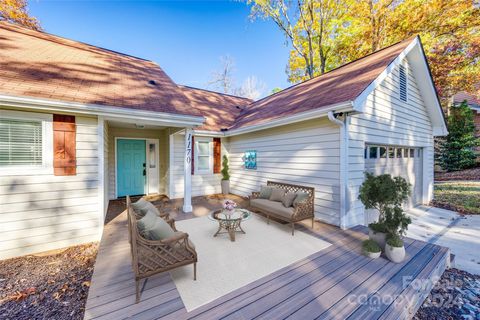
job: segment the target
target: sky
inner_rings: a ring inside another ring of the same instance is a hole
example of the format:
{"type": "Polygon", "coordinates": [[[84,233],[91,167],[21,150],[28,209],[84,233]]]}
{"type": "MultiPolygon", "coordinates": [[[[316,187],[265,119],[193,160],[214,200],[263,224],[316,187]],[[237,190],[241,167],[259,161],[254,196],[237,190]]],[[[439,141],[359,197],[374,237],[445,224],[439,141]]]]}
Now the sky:
{"type": "Polygon", "coordinates": [[[272,21],[258,20],[252,21],[249,17],[250,9],[244,2],[234,1],[88,1],[29,0],[29,12],[39,20],[44,31],[83,42],[154,61],[161,66],[176,83],[202,88],[216,89],[207,85],[214,71],[221,69],[220,57],[228,55],[235,61],[234,76],[236,86],[240,86],[247,77],[254,76],[266,85],[263,95],[269,94],[274,87],[284,88],[289,86],[285,71],[289,53],[284,36],[272,21]]]}

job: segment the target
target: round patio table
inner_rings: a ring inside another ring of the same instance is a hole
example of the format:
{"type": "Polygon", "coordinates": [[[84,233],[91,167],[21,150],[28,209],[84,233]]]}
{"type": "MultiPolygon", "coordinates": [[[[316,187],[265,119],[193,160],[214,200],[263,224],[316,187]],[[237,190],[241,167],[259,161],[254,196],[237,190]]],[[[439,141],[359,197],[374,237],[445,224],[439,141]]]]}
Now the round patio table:
{"type": "Polygon", "coordinates": [[[252,213],[245,209],[235,209],[230,213],[223,209],[219,209],[211,212],[208,216],[210,220],[218,222],[219,226],[217,232],[213,236],[215,237],[219,234],[224,233],[228,233],[231,241],[234,242],[235,240],[235,233],[240,232],[246,235],[246,233],[241,226],[241,222],[247,220],[251,217],[252,213]]]}

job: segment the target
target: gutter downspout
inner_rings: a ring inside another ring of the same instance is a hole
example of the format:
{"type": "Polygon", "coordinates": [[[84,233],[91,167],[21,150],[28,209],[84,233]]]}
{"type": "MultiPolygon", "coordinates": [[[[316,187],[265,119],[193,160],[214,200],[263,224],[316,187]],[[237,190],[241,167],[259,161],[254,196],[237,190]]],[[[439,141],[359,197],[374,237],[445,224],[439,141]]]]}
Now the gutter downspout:
{"type": "Polygon", "coordinates": [[[346,220],[347,200],[346,193],[348,178],[348,116],[345,112],[343,121],[336,118],[334,111],[329,111],[327,115],[329,120],[334,123],[340,127],[340,228],[344,230],[346,229],[346,220]]]}

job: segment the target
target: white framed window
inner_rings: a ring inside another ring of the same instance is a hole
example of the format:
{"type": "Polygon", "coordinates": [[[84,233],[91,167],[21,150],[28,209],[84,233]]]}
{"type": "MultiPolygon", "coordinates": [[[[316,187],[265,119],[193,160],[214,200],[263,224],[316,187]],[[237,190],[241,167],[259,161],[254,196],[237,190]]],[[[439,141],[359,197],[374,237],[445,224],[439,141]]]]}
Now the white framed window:
{"type": "Polygon", "coordinates": [[[2,110],[0,112],[0,173],[11,175],[23,175],[42,172],[49,173],[53,173],[53,134],[52,127],[53,115],[47,114],[2,110]]]}
{"type": "Polygon", "coordinates": [[[194,170],[195,174],[213,174],[213,138],[195,137],[195,151],[194,170]]]}

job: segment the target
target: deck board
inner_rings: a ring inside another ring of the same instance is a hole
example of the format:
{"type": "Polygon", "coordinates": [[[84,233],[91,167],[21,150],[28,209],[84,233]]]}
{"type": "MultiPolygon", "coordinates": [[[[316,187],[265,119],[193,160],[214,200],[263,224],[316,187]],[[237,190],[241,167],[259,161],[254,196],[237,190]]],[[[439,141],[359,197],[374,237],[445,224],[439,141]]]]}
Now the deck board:
{"type": "Polygon", "coordinates": [[[405,287],[402,282],[405,277],[424,280],[443,272],[446,267],[449,256],[449,249],[416,240],[405,239],[407,255],[405,261],[395,265],[384,258],[373,260],[361,255],[361,241],[367,238],[365,227],[358,226],[349,230],[341,230],[335,227],[316,222],[314,230],[301,226],[297,227],[297,232],[305,232],[333,244],[327,248],[270,274],[190,312],[186,311],[178,291],[169,273],[153,276],[144,284],[140,302],[135,304],[135,286],[131,264],[127,232],[126,217],[125,211],[105,227],[96,262],[85,312],[85,319],[120,319],[131,318],[143,320],[152,319],[302,319],[330,319],[334,318],[369,319],[409,318],[419,305],[419,301],[425,298],[425,290],[418,290],[411,286],[405,287]],[[350,300],[351,296],[365,296],[370,303],[375,296],[411,297],[412,299],[398,299],[390,303],[378,304],[373,308],[369,305],[350,300]]]}

